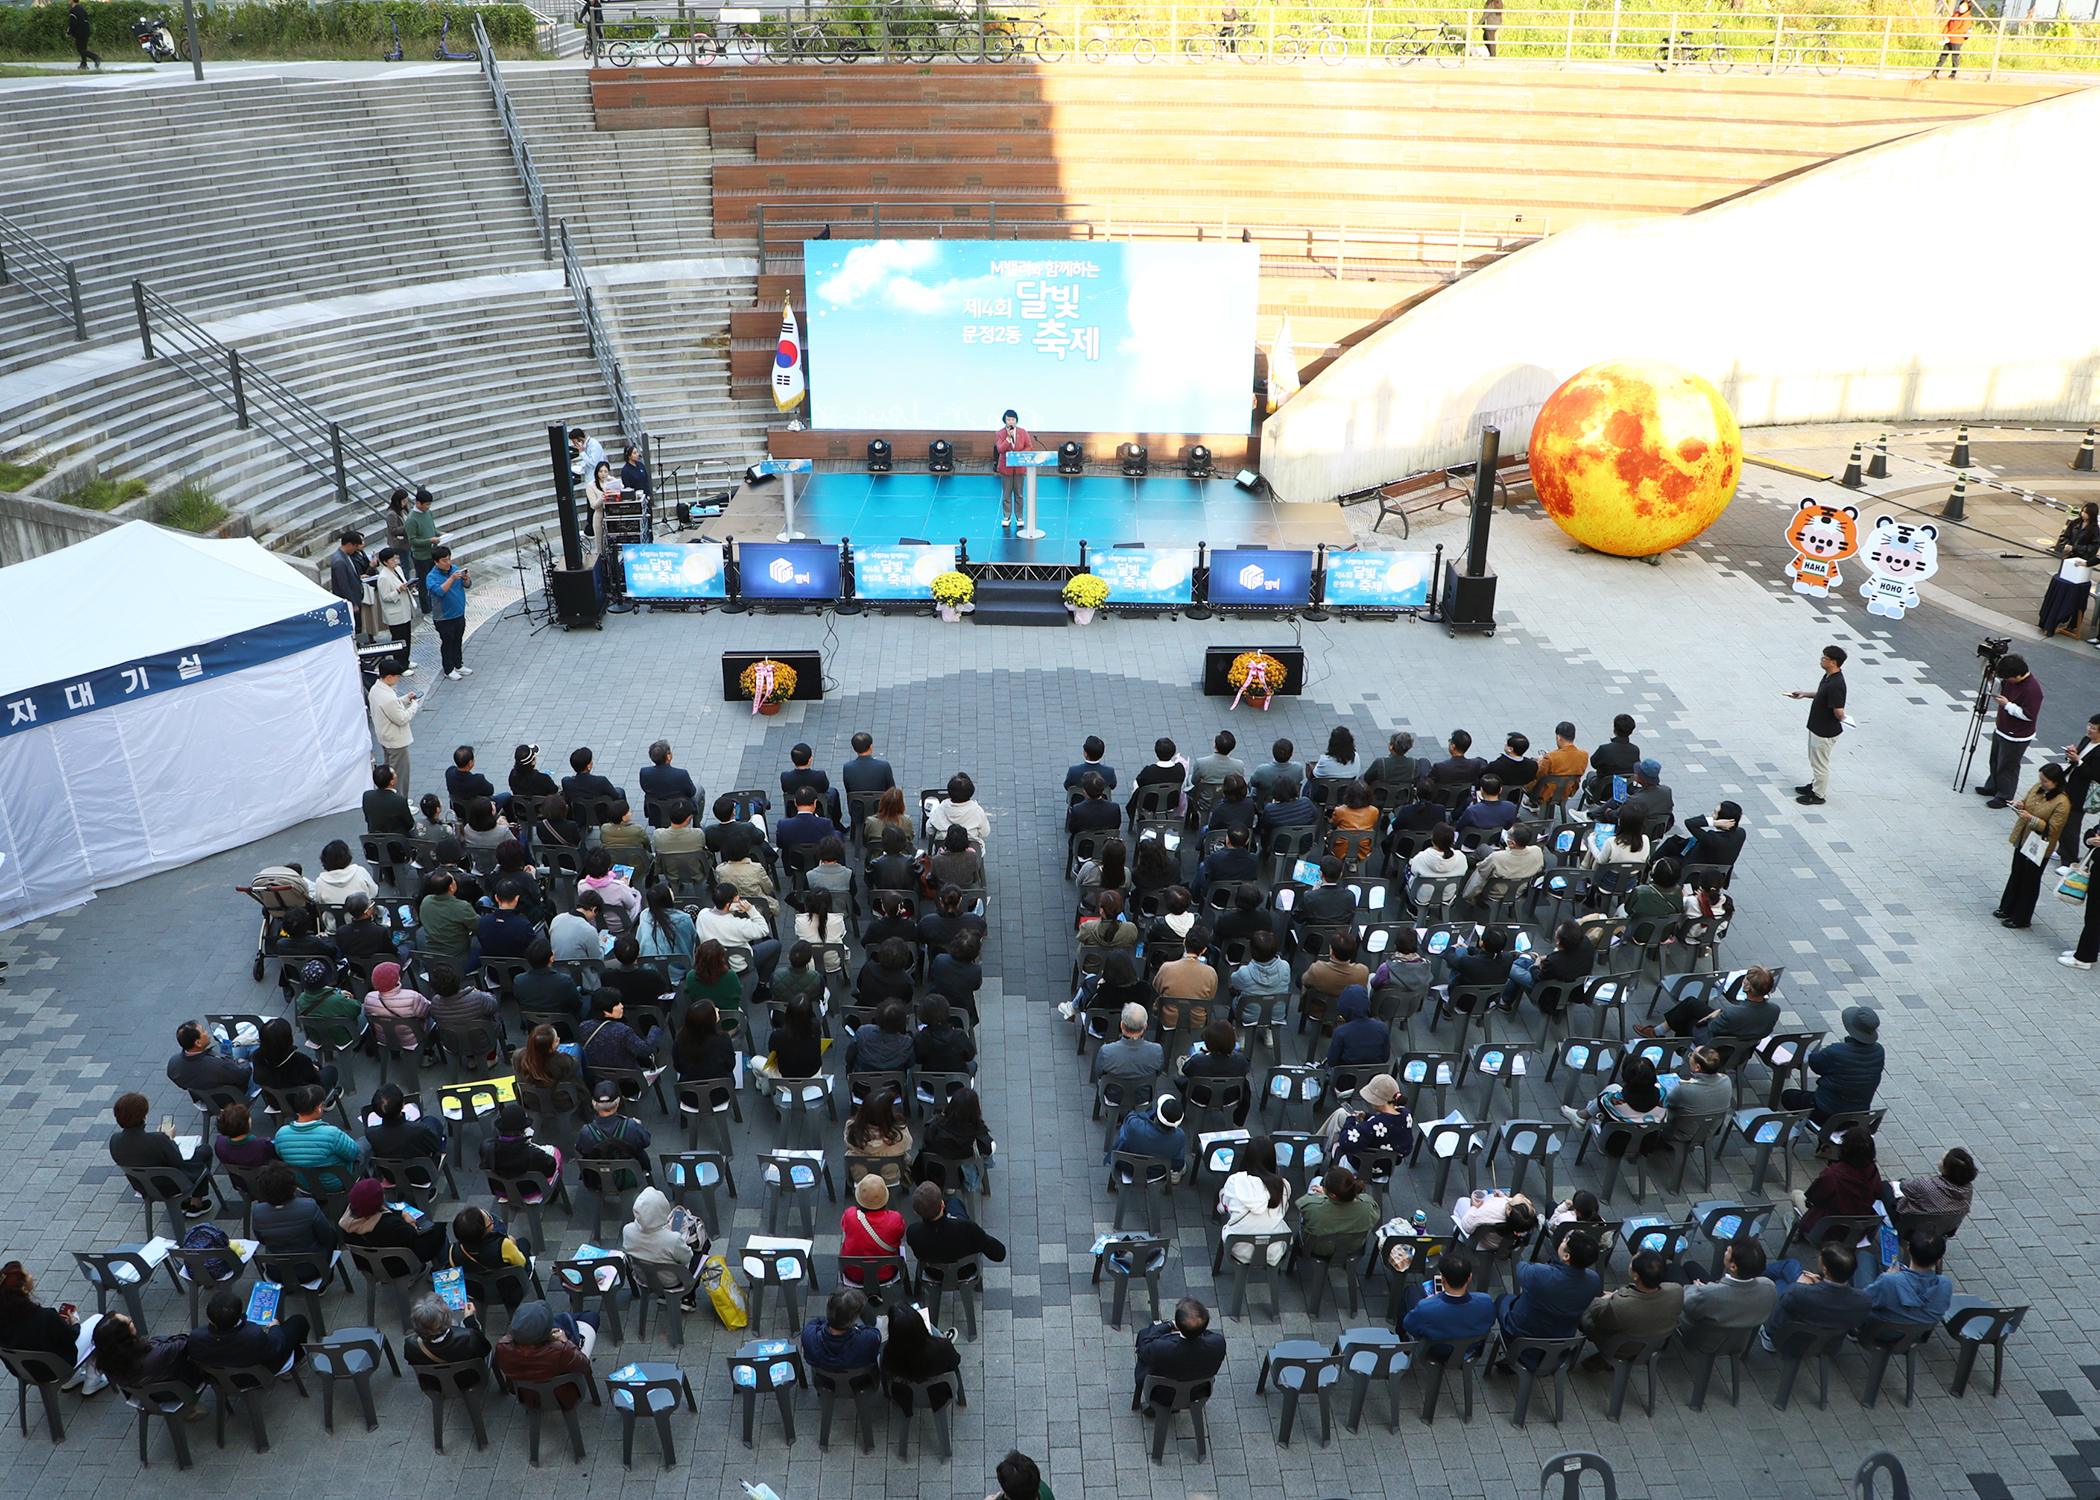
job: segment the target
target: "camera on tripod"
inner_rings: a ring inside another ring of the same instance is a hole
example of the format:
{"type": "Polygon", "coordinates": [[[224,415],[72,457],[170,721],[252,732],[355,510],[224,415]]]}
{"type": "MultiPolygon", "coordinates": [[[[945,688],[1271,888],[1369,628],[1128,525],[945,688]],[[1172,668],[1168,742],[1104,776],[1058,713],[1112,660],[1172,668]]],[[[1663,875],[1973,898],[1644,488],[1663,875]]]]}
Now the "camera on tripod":
{"type": "Polygon", "coordinates": [[[1994,668],[1998,662],[2011,648],[2010,638],[1996,637],[1986,637],[1976,647],[1977,657],[1985,662],[1989,668],[1994,668]]]}

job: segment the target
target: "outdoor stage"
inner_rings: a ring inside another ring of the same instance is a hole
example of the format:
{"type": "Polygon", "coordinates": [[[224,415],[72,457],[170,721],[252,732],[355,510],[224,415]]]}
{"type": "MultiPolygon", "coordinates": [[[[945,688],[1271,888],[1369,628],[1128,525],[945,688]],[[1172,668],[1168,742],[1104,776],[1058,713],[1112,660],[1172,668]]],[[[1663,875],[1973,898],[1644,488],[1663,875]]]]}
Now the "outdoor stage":
{"type": "MultiPolygon", "coordinates": [[[[806,536],[827,541],[847,537],[861,545],[891,545],[903,539],[945,544],[966,537],[972,561],[1077,565],[1081,540],[1098,550],[1132,542],[1151,547],[1240,546],[1309,549],[1320,543],[1346,548],[1353,538],[1337,506],[1283,504],[1238,488],[1229,478],[1196,481],[1179,474],[1131,478],[1110,475],[1062,476],[1044,470],[1037,477],[1037,524],[1046,535],[1033,543],[1000,532],[1000,482],[992,475],[881,474],[825,472],[796,476],[795,525],[806,536]]],[[[778,481],[766,481],[776,496],[778,481]]]]}

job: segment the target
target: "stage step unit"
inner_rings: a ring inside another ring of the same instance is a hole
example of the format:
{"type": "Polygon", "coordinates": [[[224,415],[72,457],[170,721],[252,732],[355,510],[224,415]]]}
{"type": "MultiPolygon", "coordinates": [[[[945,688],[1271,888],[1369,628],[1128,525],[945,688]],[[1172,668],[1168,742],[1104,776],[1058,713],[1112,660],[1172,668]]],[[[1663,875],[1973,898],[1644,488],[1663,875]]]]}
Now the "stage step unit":
{"type": "Polygon", "coordinates": [[[971,617],[979,625],[1061,627],[1070,625],[1070,618],[1062,600],[1062,585],[1054,581],[999,580],[984,578],[979,580],[974,598],[975,608],[971,617]]]}

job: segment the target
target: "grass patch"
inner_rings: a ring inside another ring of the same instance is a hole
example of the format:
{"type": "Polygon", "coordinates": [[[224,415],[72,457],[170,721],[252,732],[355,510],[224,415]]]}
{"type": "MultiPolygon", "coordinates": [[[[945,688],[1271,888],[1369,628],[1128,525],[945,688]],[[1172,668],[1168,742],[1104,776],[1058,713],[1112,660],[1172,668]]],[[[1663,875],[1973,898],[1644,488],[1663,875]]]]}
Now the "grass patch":
{"type": "Polygon", "coordinates": [[[150,487],[146,481],[138,479],[119,480],[111,478],[102,478],[61,497],[66,503],[88,509],[105,512],[146,493],[150,487]]]}
{"type": "Polygon", "coordinates": [[[190,482],[173,492],[161,505],[157,518],[161,524],[197,533],[213,531],[230,513],[199,485],[190,482]]]}
{"type": "Polygon", "coordinates": [[[43,464],[21,464],[9,462],[0,462],[0,491],[17,492],[44,475],[50,466],[43,464]]]}
{"type": "MultiPolygon", "coordinates": [[[[77,72],[77,68],[54,66],[41,67],[0,64],[0,78],[54,78],[77,72]]],[[[142,73],[152,70],[144,67],[126,68],[106,67],[98,71],[105,73],[142,73]]]]}

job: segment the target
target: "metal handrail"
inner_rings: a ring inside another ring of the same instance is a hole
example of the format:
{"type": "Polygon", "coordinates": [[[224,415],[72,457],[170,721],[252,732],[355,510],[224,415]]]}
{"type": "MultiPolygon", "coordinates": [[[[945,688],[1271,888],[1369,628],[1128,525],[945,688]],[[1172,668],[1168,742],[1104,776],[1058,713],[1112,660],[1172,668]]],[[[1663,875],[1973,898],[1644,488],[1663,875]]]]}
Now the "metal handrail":
{"type": "Polygon", "coordinates": [[[213,338],[204,328],[136,278],[130,285],[145,359],[162,359],[234,413],[238,429],[258,428],[315,473],[332,482],[339,508],[359,505],[376,517],[384,515],[388,499],[395,490],[415,491],[417,483],[385,457],[237,351],[213,338]]]}
{"type": "MultiPolygon", "coordinates": [[[[1001,7],[974,0],[944,11],[930,4],[840,8],[817,4],[765,4],[761,23],[706,29],[707,14],[661,0],[610,0],[592,7],[590,36],[593,60],[618,66],[721,61],[813,65],[861,61],[1070,64],[1112,61],[1152,65],[1250,63],[1460,66],[1477,57],[1682,71],[1744,71],[1917,76],[1936,66],[1946,39],[1944,14],[1905,16],[1860,11],[1801,14],[1724,7],[1710,0],[1677,10],[1613,7],[1349,4],[1255,6],[1247,0],[1129,4],[1100,0],[1001,7]]],[[[1966,40],[1964,77],[2020,71],[2100,72],[2100,21],[2002,18],[1977,14],[1966,40]]]]}
{"type": "Polygon", "coordinates": [[[526,192],[531,211],[542,240],[544,258],[552,260],[553,250],[548,202],[529,148],[502,79],[500,69],[481,17],[477,12],[473,18],[473,28],[482,71],[491,89],[492,97],[515,164],[526,192]]]}
{"type": "Polygon", "coordinates": [[[597,308],[595,298],[564,218],[556,223],[565,284],[570,289],[587,330],[591,349],[621,425],[625,441],[642,445],[647,458],[647,436],[639,409],[625,378],[610,337],[597,308]]]}
{"type": "Polygon", "coordinates": [[[18,285],[72,322],[76,340],[87,340],[87,328],[76,266],[4,215],[0,215],[0,284],[18,285]]]}

